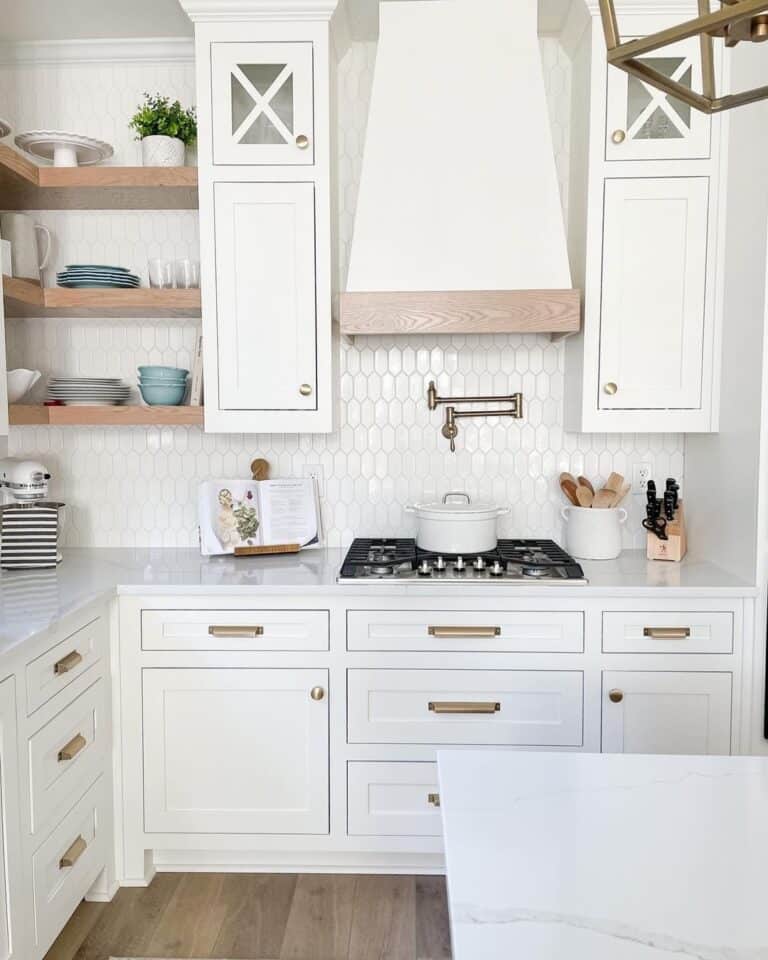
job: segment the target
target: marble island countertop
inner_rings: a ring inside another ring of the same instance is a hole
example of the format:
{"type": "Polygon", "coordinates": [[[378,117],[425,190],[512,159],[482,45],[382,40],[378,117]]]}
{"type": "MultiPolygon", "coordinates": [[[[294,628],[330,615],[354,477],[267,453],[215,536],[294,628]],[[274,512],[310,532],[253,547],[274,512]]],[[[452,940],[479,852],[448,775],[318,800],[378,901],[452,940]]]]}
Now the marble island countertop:
{"type": "MultiPolygon", "coordinates": [[[[288,595],[339,597],[426,597],[456,595],[456,584],[373,582],[336,584],[336,578],[345,552],[339,549],[306,550],[296,555],[249,558],[220,557],[206,558],[193,549],[78,548],[65,550],[63,562],[54,570],[0,571],[0,653],[92,601],[118,594],[150,595],[154,594],[201,595],[212,592],[233,596],[288,595]]],[[[532,597],[663,596],[668,593],[683,597],[755,597],[756,588],[705,561],[687,559],[680,564],[648,562],[641,551],[629,551],[615,561],[582,562],[589,585],[520,584],[501,582],[467,585],[463,593],[467,598],[498,596],[513,598],[532,597]]]]}
{"type": "Polygon", "coordinates": [[[680,958],[699,960],[758,960],[768,956],[768,916],[763,899],[768,858],[768,758],[643,756],[481,751],[455,751],[438,755],[454,960],[656,960],[680,958]]]}

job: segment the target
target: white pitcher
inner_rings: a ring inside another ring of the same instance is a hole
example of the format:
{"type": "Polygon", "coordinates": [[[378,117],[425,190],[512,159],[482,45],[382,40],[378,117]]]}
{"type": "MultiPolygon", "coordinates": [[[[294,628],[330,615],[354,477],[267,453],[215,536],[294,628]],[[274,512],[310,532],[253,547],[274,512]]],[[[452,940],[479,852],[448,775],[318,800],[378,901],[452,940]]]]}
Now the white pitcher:
{"type": "Polygon", "coordinates": [[[36,283],[41,283],[41,272],[47,264],[51,251],[51,234],[47,227],[35,223],[32,217],[26,214],[14,212],[0,213],[0,237],[11,242],[12,273],[14,277],[30,280],[36,283]],[[37,240],[38,231],[45,237],[45,253],[40,257],[37,240]]]}
{"type": "Polygon", "coordinates": [[[578,559],[595,560],[604,560],[615,559],[621,552],[621,526],[627,519],[627,511],[623,508],[585,508],[568,505],[561,508],[561,514],[566,523],[566,548],[571,555],[578,559]]]}

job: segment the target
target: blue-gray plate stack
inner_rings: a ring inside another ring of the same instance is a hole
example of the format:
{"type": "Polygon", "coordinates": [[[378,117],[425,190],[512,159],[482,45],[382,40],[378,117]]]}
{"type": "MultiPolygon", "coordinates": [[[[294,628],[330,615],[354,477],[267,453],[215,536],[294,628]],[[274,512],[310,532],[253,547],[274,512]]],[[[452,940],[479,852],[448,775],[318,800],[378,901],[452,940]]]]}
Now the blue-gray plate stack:
{"type": "Polygon", "coordinates": [[[62,287],[73,288],[105,288],[128,289],[140,287],[140,280],[138,276],[130,272],[127,268],[116,266],[87,264],[81,265],[68,265],[64,270],[57,273],[57,284],[62,287]]]}

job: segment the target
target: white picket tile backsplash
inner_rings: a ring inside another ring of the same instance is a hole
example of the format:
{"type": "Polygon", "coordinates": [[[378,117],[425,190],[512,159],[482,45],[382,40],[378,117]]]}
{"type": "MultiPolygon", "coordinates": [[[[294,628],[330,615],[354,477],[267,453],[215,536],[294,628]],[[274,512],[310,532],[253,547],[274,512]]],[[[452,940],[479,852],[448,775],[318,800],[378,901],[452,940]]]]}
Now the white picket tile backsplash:
{"type": "MultiPolygon", "coordinates": [[[[345,545],[354,535],[406,534],[414,528],[403,505],[456,488],[512,505],[500,528],[505,535],[563,537],[557,476],[563,468],[599,479],[615,470],[630,475],[633,462],[649,462],[658,479],[684,474],[682,436],[566,434],[562,429],[563,349],[544,337],[467,337],[358,338],[355,344],[341,344],[338,427],[332,435],[208,435],[195,428],[11,428],[10,453],[43,459],[53,472],[52,494],[68,503],[64,540],[70,545],[187,546],[197,543],[197,486],[210,477],[245,476],[255,455],[271,460],[274,475],[300,475],[306,465],[321,465],[324,475],[324,517],[329,545],[345,545]],[[521,389],[525,397],[525,420],[482,420],[461,426],[455,455],[440,434],[441,413],[427,410],[425,394],[428,379],[436,379],[441,393],[504,393],[521,389]]],[[[138,152],[124,123],[144,90],[167,92],[193,102],[192,64],[123,63],[0,68],[0,88],[7,97],[1,112],[19,129],[56,124],[109,140],[116,145],[115,163],[137,163],[138,152]]],[[[197,324],[176,320],[72,320],[38,319],[7,321],[9,365],[41,368],[46,373],[104,374],[133,380],[138,363],[165,363],[189,367],[197,333],[197,324]]],[[[191,211],[44,211],[35,215],[56,233],[52,272],[69,262],[115,262],[136,270],[145,279],[147,258],[197,256],[197,215],[191,211]]],[[[338,203],[339,278],[343,282],[352,230],[375,45],[359,43],[352,45],[338,71],[338,203]]],[[[556,39],[541,41],[563,209],[567,211],[569,65],[556,39]]],[[[633,498],[624,544],[640,546],[641,498],[633,498]]]]}

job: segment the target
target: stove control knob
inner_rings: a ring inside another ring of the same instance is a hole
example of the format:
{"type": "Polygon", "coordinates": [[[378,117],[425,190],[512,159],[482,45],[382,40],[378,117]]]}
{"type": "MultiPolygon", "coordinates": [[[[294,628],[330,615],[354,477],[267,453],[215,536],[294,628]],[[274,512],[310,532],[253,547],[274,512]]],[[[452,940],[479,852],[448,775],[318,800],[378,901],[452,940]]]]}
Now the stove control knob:
{"type": "Polygon", "coordinates": [[[501,564],[498,560],[495,560],[492,566],[489,571],[492,576],[500,576],[503,574],[504,570],[501,564]]]}
{"type": "Polygon", "coordinates": [[[427,576],[431,575],[432,570],[430,564],[425,558],[420,564],[418,570],[419,575],[423,576],[427,576]]]}
{"type": "Polygon", "coordinates": [[[475,570],[480,571],[485,570],[485,562],[483,556],[478,556],[474,562],[473,566],[475,570]]]}
{"type": "Polygon", "coordinates": [[[454,563],[454,569],[458,572],[463,572],[465,569],[465,563],[462,555],[458,555],[454,563]]]}
{"type": "Polygon", "coordinates": [[[435,565],[435,569],[439,571],[445,571],[446,565],[444,559],[441,554],[436,558],[435,565]]]}

